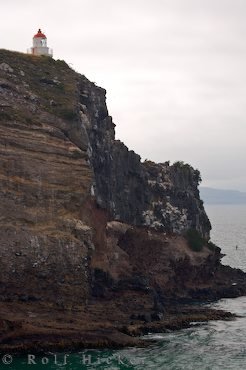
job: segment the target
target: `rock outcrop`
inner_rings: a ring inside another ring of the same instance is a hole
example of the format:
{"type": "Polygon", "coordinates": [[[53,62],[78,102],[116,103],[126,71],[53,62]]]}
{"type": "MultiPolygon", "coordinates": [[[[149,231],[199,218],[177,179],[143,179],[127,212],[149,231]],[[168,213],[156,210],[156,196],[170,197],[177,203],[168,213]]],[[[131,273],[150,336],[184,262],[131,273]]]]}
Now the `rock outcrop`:
{"type": "Polygon", "coordinates": [[[108,114],[105,99],[105,90],[101,89],[94,85],[84,77],[80,77],[80,110],[81,122],[88,134],[89,142],[88,153],[95,177],[94,190],[97,201],[100,206],[109,210],[111,218],[135,225],[144,225],[158,230],[180,234],[189,229],[196,229],[208,240],[211,226],[199,196],[198,186],[200,179],[199,171],[186,164],[179,162],[171,166],[168,162],[157,164],[150,161],[141,162],[140,156],[130,150],[121,142],[115,139],[114,123],[108,114]]]}
{"type": "MultiPolygon", "coordinates": [[[[189,165],[179,162],[171,165],[167,162],[157,164],[150,161],[141,162],[140,156],[129,150],[122,142],[115,140],[114,123],[108,114],[104,90],[72,70],[63,61],[0,50],[0,285],[0,299],[2,316],[7,320],[3,326],[12,327],[10,313],[17,303],[40,305],[42,313],[45,305],[58,309],[69,310],[79,306],[86,312],[91,307],[91,321],[98,305],[102,311],[105,302],[115,310],[114,321],[120,323],[124,301],[130,302],[128,308],[129,318],[151,317],[160,319],[165,311],[166,302],[177,299],[212,299],[224,296],[237,296],[246,292],[245,276],[242,272],[222,267],[220,250],[207,242],[211,226],[203,207],[198,190],[201,175],[189,165]],[[200,252],[192,251],[184,235],[187,230],[194,230],[203,238],[204,246],[200,252]],[[122,301],[117,311],[119,296],[122,301]],[[150,311],[146,317],[142,310],[150,311]]],[[[103,315],[98,311],[104,318],[110,313],[105,311],[103,315]]],[[[124,324],[128,324],[124,313],[124,324]]]]}

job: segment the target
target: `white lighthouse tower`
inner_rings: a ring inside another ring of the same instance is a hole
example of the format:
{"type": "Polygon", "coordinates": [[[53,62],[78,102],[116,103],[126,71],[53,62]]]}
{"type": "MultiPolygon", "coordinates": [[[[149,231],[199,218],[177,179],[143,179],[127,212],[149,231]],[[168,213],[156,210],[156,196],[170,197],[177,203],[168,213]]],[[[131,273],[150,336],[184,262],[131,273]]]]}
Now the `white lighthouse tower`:
{"type": "Polygon", "coordinates": [[[31,54],[41,56],[41,55],[50,56],[51,56],[52,58],[53,54],[52,50],[47,47],[47,39],[45,35],[42,32],[40,28],[37,33],[37,34],[34,35],[33,40],[33,46],[31,49],[31,54]]]}

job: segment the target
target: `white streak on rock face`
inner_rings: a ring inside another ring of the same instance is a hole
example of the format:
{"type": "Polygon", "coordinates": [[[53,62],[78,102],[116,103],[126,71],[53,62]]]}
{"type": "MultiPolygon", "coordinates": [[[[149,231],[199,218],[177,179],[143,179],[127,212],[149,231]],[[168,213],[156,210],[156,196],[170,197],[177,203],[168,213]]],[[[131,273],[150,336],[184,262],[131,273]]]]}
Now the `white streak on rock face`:
{"type": "Polygon", "coordinates": [[[187,219],[187,210],[185,209],[179,209],[171,204],[167,202],[166,207],[166,213],[169,217],[170,221],[173,226],[173,232],[175,233],[179,233],[184,230],[187,229],[188,220],[187,219]]]}
{"type": "Polygon", "coordinates": [[[95,196],[95,192],[93,184],[91,187],[91,196],[94,197],[95,196]]]}
{"type": "Polygon", "coordinates": [[[149,186],[154,187],[156,185],[156,181],[152,180],[148,180],[148,185],[151,185],[149,186]]]}
{"type": "Polygon", "coordinates": [[[144,225],[151,227],[155,229],[160,229],[164,228],[170,224],[172,232],[180,234],[183,230],[187,229],[189,224],[187,216],[187,209],[180,209],[167,202],[166,203],[159,201],[152,203],[152,210],[148,210],[143,213],[144,220],[144,225]],[[158,216],[154,213],[158,210],[158,216]],[[160,219],[160,213],[162,217],[160,219]]]}
{"type": "Polygon", "coordinates": [[[152,210],[148,210],[144,212],[143,211],[143,216],[145,220],[144,225],[152,227],[156,229],[158,229],[164,227],[164,226],[157,218],[152,210]]]}
{"type": "Polygon", "coordinates": [[[144,224],[144,225],[149,226],[153,223],[154,219],[153,212],[154,211],[148,210],[144,212],[143,211],[143,216],[145,221],[144,224]]]}
{"type": "Polygon", "coordinates": [[[8,65],[8,64],[3,62],[3,63],[0,64],[0,70],[10,73],[13,73],[14,71],[15,70],[8,65]]]}
{"type": "Polygon", "coordinates": [[[92,154],[92,148],[90,144],[88,144],[87,153],[88,156],[91,160],[92,154]]]}

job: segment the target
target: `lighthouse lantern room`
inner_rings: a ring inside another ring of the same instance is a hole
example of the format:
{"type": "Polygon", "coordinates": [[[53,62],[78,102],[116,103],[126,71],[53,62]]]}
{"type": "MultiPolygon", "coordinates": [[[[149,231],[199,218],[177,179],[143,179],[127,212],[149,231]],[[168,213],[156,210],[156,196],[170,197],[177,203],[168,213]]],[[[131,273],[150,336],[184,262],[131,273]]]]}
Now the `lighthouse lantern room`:
{"type": "Polygon", "coordinates": [[[47,39],[45,35],[42,32],[40,28],[37,33],[37,34],[34,35],[33,40],[33,46],[31,49],[31,54],[40,56],[42,55],[51,56],[52,58],[53,54],[52,50],[47,47],[47,39]]]}

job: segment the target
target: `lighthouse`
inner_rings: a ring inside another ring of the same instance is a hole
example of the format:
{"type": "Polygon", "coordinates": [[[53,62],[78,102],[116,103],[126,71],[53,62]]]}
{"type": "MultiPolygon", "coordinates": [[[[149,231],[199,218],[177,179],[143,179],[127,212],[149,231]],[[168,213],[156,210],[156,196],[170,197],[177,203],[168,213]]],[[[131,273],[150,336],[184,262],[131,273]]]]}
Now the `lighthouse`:
{"type": "Polygon", "coordinates": [[[47,47],[47,38],[44,33],[43,34],[40,28],[37,33],[37,34],[34,35],[33,40],[33,46],[31,49],[31,54],[41,56],[41,55],[50,56],[51,56],[52,58],[53,54],[52,50],[47,47]]]}

